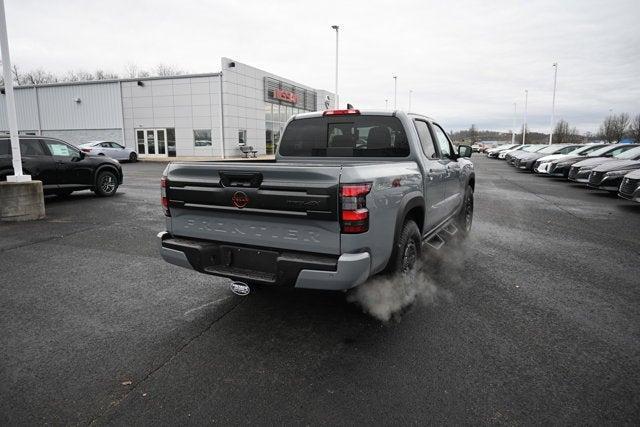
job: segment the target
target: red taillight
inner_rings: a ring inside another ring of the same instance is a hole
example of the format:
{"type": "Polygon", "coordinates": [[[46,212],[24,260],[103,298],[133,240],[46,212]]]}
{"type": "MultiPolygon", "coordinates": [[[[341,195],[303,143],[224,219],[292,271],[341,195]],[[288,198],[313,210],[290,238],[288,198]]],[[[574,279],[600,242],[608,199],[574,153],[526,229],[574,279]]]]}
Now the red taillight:
{"type": "Polygon", "coordinates": [[[81,151],[88,153],[92,152],[91,151],[91,148],[81,148],[81,151]]]}
{"type": "Polygon", "coordinates": [[[171,216],[169,206],[169,200],[167,196],[168,181],[166,176],[162,176],[161,181],[161,203],[165,216],[171,216]]]}
{"type": "Polygon", "coordinates": [[[341,200],[341,211],[340,215],[341,229],[342,233],[349,234],[363,233],[368,231],[369,223],[369,212],[366,206],[366,195],[371,191],[371,183],[361,183],[357,184],[350,184],[341,186],[340,190],[341,200]]]}
{"type": "Polygon", "coordinates": [[[337,110],[325,110],[323,114],[325,116],[349,115],[359,115],[360,111],[356,109],[341,109],[337,110]]]}

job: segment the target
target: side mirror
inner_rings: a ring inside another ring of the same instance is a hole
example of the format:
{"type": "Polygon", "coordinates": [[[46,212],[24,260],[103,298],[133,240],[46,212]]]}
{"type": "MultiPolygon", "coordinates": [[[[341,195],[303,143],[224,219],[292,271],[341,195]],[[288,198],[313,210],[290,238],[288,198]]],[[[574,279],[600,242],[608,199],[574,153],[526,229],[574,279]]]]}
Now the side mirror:
{"type": "Polygon", "coordinates": [[[472,153],[472,147],[468,145],[460,145],[458,148],[458,156],[461,157],[467,157],[467,158],[471,157],[472,153]]]}

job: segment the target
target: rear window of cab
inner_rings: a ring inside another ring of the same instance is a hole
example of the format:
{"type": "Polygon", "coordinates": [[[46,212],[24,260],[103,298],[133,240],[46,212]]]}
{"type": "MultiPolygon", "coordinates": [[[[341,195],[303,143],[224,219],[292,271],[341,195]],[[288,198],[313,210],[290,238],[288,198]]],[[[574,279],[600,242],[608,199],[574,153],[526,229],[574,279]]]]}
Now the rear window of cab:
{"type": "Polygon", "coordinates": [[[279,154],[283,156],[300,157],[407,157],[410,153],[409,145],[402,124],[398,118],[386,116],[344,116],[322,117],[300,119],[291,121],[285,130],[280,143],[279,154]]]}

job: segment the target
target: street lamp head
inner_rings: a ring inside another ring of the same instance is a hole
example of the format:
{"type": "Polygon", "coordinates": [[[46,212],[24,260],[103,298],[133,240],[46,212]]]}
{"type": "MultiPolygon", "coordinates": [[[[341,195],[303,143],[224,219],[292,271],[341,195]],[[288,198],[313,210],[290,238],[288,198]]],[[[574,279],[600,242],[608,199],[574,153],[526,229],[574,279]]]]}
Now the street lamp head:
{"type": "Polygon", "coordinates": [[[332,25],[331,28],[337,31],[339,30],[339,26],[337,25],[332,25]]]}

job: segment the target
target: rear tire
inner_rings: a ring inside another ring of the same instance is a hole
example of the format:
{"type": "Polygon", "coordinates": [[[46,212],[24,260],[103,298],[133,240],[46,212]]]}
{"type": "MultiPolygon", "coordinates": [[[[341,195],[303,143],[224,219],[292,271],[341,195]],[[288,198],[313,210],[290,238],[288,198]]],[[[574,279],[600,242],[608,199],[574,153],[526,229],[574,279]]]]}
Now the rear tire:
{"type": "Polygon", "coordinates": [[[466,189],[462,207],[460,211],[456,220],[456,224],[460,238],[466,238],[470,232],[473,220],[473,210],[474,206],[473,189],[469,184],[466,189]]]}
{"type": "Polygon", "coordinates": [[[129,162],[136,163],[138,159],[137,157],[137,153],[133,152],[129,154],[129,162]]]}
{"type": "Polygon", "coordinates": [[[112,196],[116,193],[118,186],[118,181],[116,176],[113,172],[109,171],[103,171],[98,174],[96,181],[95,188],[94,192],[101,197],[108,197],[112,196]]]}
{"type": "Polygon", "coordinates": [[[421,257],[422,250],[421,241],[421,234],[419,228],[413,220],[410,219],[405,222],[398,238],[387,269],[387,272],[392,275],[400,275],[411,274],[415,269],[421,257]]]}

